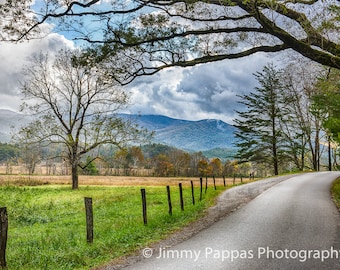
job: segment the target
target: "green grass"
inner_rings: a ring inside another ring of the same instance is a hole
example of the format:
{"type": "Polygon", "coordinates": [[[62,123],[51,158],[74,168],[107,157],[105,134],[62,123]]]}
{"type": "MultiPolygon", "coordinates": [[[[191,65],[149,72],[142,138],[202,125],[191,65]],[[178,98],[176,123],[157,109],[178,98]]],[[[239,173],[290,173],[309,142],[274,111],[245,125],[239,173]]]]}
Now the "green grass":
{"type": "Polygon", "coordinates": [[[334,201],[339,210],[340,210],[340,178],[339,178],[335,180],[332,185],[331,189],[331,193],[334,201]]]}
{"type": "Polygon", "coordinates": [[[218,187],[216,192],[213,188],[208,189],[207,194],[203,194],[204,199],[199,203],[199,190],[195,189],[196,199],[196,205],[192,205],[190,187],[184,187],[185,211],[180,210],[178,187],[171,187],[173,210],[172,217],[168,213],[167,193],[165,187],[146,187],[146,193],[148,209],[148,226],[143,225],[140,187],[82,187],[74,192],[67,186],[38,186],[32,187],[0,186],[0,207],[7,207],[9,226],[6,257],[9,270],[14,269],[89,269],[134,251],[155,241],[162,239],[174,231],[203,215],[204,209],[213,204],[215,198],[224,188],[218,187]],[[94,225],[94,242],[90,244],[86,242],[86,231],[84,197],[93,197],[94,225]]]}

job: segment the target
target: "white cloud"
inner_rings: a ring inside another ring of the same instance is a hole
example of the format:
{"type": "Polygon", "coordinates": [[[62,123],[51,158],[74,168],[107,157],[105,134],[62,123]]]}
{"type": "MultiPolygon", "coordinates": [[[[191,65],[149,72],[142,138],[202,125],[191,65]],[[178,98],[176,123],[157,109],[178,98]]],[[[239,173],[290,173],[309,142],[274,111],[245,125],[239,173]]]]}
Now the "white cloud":
{"type": "MultiPolygon", "coordinates": [[[[195,120],[213,118],[223,120],[230,123],[236,117],[235,110],[239,108],[236,95],[252,91],[256,83],[253,73],[261,70],[263,66],[274,59],[265,54],[257,54],[246,58],[212,63],[186,68],[173,68],[164,70],[152,76],[141,77],[126,87],[132,94],[132,105],[128,108],[128,112],[147,114],[161,114],[176,118],[195,120]]],[[[46,38],[17,44],[1,43],[0,58],[0,108],[17,110],[22,101],[20,95],[19,82],[22,78],[21,69],[31,55],[43,51],[52,54],[65,47],[71,47],[75,45],[60,34],[50,34],[46,38]]]]}
{"type": "Polygon", "coordinates": [[[237,94],[241,95],[249,92],[253,90],[256,83],[253,73],[261,70],[264,65],[274,59],[265,54],[257,54],[246,58],[212,63],[188,68],[175,68],[164,70],[153,76],[138,78],[132,85],[128,86],[132,93],[132,105],[129,112],[147,114],[163,114],[171,117],[192,120],[196,120],[212,118],[219,119],[231,123],[236,115],[235,110],[239,109],[237,94]]]}
{"type": "Polygon", "coordinates": [[[22,98],[20,95],[20,82],[22,78],[21,70],[31,56],[36,53],[43,52],[48,52],[53,55],[55,53],[60,49],[73,47],[73,43],[62,36],[58,34],[49,34],[46,38],[37,40],[32,40],[28,42],[15,43],[0,43],[0,104],[0,108],[5,109],[9,109],[17,111],[22,102],[22,98]]]}

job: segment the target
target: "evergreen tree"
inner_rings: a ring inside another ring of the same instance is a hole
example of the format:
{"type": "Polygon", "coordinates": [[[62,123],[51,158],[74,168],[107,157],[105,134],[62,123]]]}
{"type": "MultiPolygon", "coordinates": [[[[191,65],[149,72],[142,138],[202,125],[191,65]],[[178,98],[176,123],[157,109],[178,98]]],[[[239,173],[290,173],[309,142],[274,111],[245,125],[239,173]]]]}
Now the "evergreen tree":
{"type": "Polygon", "coordinates": [[[280,71],[276,70],[272,63],[263,68],[262,72],[257,72],[255,76],[259,84],[254,91],[247,95],[240,96],[241,100],[239,103],[245,106],[245,111],[238,111],[238,118],[234,120],[237,130],[235,133],[237,140],[236,145],[238,148],[237,157],[241,162],[252,161],[256,163],[265,163],[271,166],[275,175],[279,174],[279,162],[284,158],[284,144],[282,131],[280,128],[280,122],[283,121],[285,112],[284,107],[284,96],[281,95],[283,86],[280,80],[280,71]]]}

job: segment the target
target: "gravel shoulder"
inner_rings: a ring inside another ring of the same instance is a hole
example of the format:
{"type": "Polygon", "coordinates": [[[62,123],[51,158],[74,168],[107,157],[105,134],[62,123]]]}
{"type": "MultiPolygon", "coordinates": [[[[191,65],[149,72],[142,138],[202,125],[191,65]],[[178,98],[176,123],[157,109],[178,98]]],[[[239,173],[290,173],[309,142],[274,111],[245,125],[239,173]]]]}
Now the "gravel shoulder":
{"type": "MultiPolygon", "coordinates": [[[[229,215],[256,197],[269,188],[287,179],[294,177],[294,175],[283,176],[275,177],[249,183],[231,188],[222,193],[217,199],[216,204],[208,209],[206,215],[198,220],[192,223],[171,235],[165,239],[151,245],[148,247],[154,249],[156,255],[160,247],[170,247],[182,242],[203,230],[209,227],[217,221],[224,217],[229,215]]],[[[116,270],[121,269],[143,259],[141,249],[134,254],[123,257],[115,260],[102,267],[96,268],[98,270],[116,270]]]]}

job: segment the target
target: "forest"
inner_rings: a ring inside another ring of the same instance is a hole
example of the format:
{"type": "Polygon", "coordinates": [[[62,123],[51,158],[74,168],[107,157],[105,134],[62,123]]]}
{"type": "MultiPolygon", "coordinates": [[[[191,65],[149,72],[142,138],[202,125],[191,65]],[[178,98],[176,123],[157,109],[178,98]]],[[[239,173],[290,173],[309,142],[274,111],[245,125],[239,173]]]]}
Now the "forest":
{"type": "MultiPolygon", "coordinates": [[[[85,175],[105,175],[128,176],[147,176],[176,177],[183,176],[187,177],[212,176],[225,176],[242,175],[247,176],[250,169],[248,164],[239,165],[236,161],[227,160],[224,162],[217,158],[208,158],[201,152],[189,153],[179,149],[165,145],[159,144],[149,144],[141,146],[133,146],[123,149],[114,149],[110,147],[104,148],[99,157],[89,162],[88,157],[80,166],[87,163],[86,167],[81,168],[79,173],[85,175]]],[[[2,164],[0,173],[12,174],[16,173],[29,174],[39,174],[58,175],[69,174],[70,170],[63,160],[56,158],[52,160],[49,158],[49,150],[37,150],[33,152],[32,150],[23,151],[19,145],[15,145],[4,143],[0,143],[0,164],[2,164]]]]}

